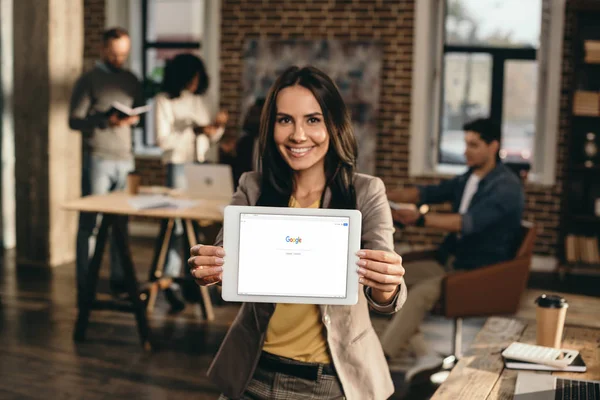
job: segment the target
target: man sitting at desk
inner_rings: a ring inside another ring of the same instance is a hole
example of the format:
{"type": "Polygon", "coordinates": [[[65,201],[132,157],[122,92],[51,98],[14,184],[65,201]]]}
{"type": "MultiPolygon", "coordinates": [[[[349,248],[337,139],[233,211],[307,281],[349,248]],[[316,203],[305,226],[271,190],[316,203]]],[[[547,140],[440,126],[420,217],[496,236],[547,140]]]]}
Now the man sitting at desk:
{"type": "Polygon", "coordinates": [[[423,319],[440,298],[442,277],[452,270],[470,270],[512,259],[518,247],[521,220],[524,204],[524,194],[518,177],[499,161],[501,131],[499,127],[487,119],[479,119],[464,125],[466,147],[465,156],[469,170],[464,174],[436,185],[424,186],[388,192],[389,201],[419,205],[452,202],[452,214],[426,213],[427,207],[417,207],[392,211],[394,220],[402,224],[441,229],[450,233],[437,251],[436,259],[405,264],[406,273],[405,282],[410,288],[406,304],[394,317],[381,338],[385,355],[392,361],[409,342],[417,357],[417,362],[406,374],[406,381],[410,380],[416,373],[435,368],[441,365],[441,358],[428,349],[418,330],[423,319]]]}

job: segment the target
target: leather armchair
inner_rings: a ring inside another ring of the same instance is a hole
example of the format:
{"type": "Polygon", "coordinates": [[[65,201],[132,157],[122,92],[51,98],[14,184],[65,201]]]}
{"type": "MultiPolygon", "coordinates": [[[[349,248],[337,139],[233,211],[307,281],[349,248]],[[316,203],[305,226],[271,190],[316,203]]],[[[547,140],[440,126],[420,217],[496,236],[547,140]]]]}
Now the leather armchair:
{"type": "MultiPolygon", "coordinates": [[[[460,358],[461,354],[462,330],[462,317],[489,316],[515,313],[518,308],[521,296],[525,290],[529,275],[535,240],[537,235],[535,225],[527,221],[522,221],[520,246],[513,260],[483,267],[470,271],[461,271],[447,275],[442,282],[442,295],[433,312],[454,319],[454,340],[453,351],[455,358],[460,358]]],[[[408,262],[434,258],[435,250],[424,250],[403,255],[403,262],[408,262]]]]}

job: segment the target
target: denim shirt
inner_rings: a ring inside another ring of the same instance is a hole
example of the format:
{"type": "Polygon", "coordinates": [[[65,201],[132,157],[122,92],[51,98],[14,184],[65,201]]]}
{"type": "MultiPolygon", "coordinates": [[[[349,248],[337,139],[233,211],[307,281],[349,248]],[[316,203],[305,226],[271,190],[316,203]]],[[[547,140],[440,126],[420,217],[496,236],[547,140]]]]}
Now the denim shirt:
{"type": "MultiPolygon", "coordinates": [[[[521,228],[521,220],[524,207],[524,192],[519,178],[502,163],[497,163],[496,167],[481,180],[467,210],[462,216],[462,227],[459,235],[452,233],[448,235],[440,247],[438,254],[439,261],[444,265],[450,254],[455,256],[454,269],[472,269],[493,264],[512,259],[519,245],[521,228]]],[[[458,213],[465,186],[472,172],[470,170],[464,174],[443,182],[438,185],[423,186],[419,187],[421,203],[434,204],[452,202],[453,213],[458,213]]]]}

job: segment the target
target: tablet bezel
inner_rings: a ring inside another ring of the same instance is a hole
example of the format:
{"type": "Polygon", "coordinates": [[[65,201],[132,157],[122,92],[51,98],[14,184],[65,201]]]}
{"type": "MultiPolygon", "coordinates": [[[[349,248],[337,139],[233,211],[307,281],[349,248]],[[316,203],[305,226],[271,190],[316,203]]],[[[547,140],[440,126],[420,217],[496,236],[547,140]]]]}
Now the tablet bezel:
{"type": "Polygon", "coordinates": [[[260,207],[256,206],[229,206],[225,207],[223,229],[223,246],[226,254],[223,268],[222,291],[222,298],[229,302],[250,302],[339,305],[353,305],[358,302],[359,278],[356,263],[359,259],[356,253],[360,250],[362,225],[362,213],[356,210],[301,208],[260,207]],[[238,272],[240,217],[242,213],[261,214],[321,216],[334,217],[345,217],[349,218],[348,252],[347,256],[348,264],[346,282],[346,298],[290,296],[254,295],[238,295],[238,272]]]}

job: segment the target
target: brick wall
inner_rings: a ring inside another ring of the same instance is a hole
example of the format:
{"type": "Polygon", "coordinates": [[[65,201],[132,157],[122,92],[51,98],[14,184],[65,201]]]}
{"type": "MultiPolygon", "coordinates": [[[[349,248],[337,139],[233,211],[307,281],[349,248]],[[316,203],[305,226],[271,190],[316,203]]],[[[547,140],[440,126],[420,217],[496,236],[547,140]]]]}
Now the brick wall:
{"type": "Polygon", "coordinates": [[[138,156],[135,160],[135,165],[136,169],[141,175],[141,185],[146,186],[157,186],[164,185],[166,181],[166,169],[160,158],[152,156],[138,156]]]}
{"type": "MultiPolygon", "coordinates": [[[[222,8],[221,67],[221,107],[230,111],[230,121],[238,121],[240,101],[242,68],[241,51],[245,38],[292,38],[319,39],[328,37],[346,40],[377,40],[383,43],[384,56],[382,74],[381,105],[377,128],[378,142],[376,173],[391,187],[433,182],[437,180],[423,178],[415,179],[408,177],[410,98],[412,71],[414,0],[385,1],[381,0],[294,0],[224,0],[222,8]]],[[[560,128],[557,161],[558,184],[550,188],[529,184],[526,188],[527,195],[526,218],[536,222],[540,228],[539,238],[536,244],[536,253],[555,255],[557,247],[560,203],[566,153],[566,136],[569,130],[568,109],[568,95],[571,83],[570,46],[571,23],[566,18],[560,128]]],[[[86,61],[97,58],[101,32],[104,25],[104,0],[84,0],[86,37],[85,54],[86,61]]],[[[434,230],[412,228],[398,235],[413,245],[427,245],[440,242],[442,235],[434,230]]],[[[144,182],[159,184],[164,182],[164,172],[158,160],[138,159],[135,163],[144,176],[144,182]]],[[[567,6],[567,17],[571,14],[567,6]]]]}
{"type": "Polygon", "coordinates": [[[100,57],[100,53],[102,41],[102,34],[105,28],[105,0],[84,0],[84,70],[87,70],[91,68],[96,60],[100,57]]]}
{"type": "MultiPolygon", "coordinates": [[[[413,179],[408,176],[409,145],[414,11],[414,0],[383,1],[379,0],[314,1],[310,0],[287,1],[267,0],[225,0],[222,8],[221,68],[222,108],[228,109],[232,115],[231,121],[237,121],[240,103],[242,64],[241,51],[245,38],[290,38],[319,39],[328,37],[349,40],[378,40],[384,44],[384,55],[382,77],[381,105],[377,128],[378,142],[376,173],[384,180],[387,186],[394,187],[436,181],[431,179],[413,179]]],[[[561,191],[565,156],[565,137],[569,129],[567,115],[567,98],[570,85],[570,66],[567,62],[564,67],[560,136],[558,143],[558,184],[550,188],[527,184],[526,218],[536,222],[540,228],[540,235],[535,247],[537,253],[556,255],[561,191]]],[[[401,235],[413,245],[427,245],[440,242],[442,235],[434,230],[412,228],[401,235]]],[[[570,23],[566,24],[565,59],[570,55],[570,23]]]]}

